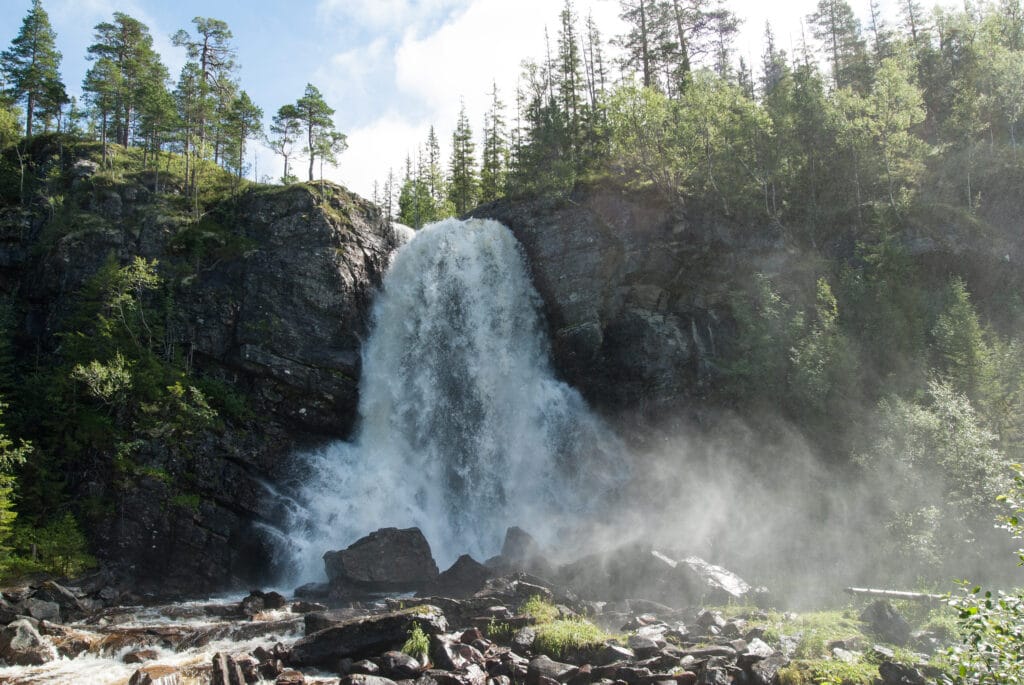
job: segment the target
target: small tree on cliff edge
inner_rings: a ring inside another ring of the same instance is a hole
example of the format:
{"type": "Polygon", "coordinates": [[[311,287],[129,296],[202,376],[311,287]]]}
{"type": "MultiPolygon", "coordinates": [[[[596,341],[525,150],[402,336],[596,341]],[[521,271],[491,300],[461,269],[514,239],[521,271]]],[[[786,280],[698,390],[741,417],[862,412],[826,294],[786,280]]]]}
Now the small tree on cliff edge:
{"type": "Polygon", "coordinates": [[[303,150],[309,159],[308,181],[313,182],[314,176],[315,160],[317,156],[323,156],[324,150],[332,150],[332,142],[343,138],[334,125],[332,117],[335,110],[327,105],[318,89],[311,84],[307,84],[304,95],[294,104],[306,134],[306,144],[303,150]]]}

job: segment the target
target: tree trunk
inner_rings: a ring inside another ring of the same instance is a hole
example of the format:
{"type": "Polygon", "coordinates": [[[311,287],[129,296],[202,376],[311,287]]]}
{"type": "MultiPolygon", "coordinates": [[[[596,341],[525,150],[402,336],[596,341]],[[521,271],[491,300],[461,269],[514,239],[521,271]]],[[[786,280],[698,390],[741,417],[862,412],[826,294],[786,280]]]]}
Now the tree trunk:
{"type": "Polygon", "coordinates": [[[30,139],[32,134],[33,120],[33,112],[35,103],[32,93],[29,93],[27,98],[26,115],[26,138],[30,139]]]}

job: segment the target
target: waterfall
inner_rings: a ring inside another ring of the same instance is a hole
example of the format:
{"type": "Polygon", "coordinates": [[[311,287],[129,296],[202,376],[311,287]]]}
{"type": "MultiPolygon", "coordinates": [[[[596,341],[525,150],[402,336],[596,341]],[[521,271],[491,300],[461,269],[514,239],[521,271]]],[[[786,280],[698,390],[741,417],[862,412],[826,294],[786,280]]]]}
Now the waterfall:
{"type": "Polygon", "coordinates": [[[341,548],[381,526],[422,528],[442,569],[463,552],[482,560],[499,551],[506,526],[520,525],[544,540],[583,518],[621,478],[621,447],[615,436],[593,415],[575,390],[554,377],[537,294],[529,278],[521,248],[509,230],[496,221],[447,220],[426,227],[397,252],[375,303],[369,339],[364,346],[358,422],[353,441],[335,443],[307,456],[311,475],[300,496],[302,515],[289,534],[300,580],[323,577],[322,552],[341,548]]]}

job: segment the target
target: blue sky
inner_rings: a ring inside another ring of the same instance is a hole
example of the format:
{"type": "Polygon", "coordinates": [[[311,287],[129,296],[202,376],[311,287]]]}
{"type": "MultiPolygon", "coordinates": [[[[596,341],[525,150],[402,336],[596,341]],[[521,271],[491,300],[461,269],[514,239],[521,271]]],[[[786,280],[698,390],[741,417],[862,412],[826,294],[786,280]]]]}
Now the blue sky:
{"type": "MultiPolygon", "coordinates": [[[[383,180],[391,166],[399,176],[405,156],[423,142],[432,123],[445,143],[454,126],[461,98],[465,103],[475,131],[480,130],[493,79],[507,103],[511,105],[521,60],[542,55],[545,24],[554,32],[563,0],[249,0],[242,2],[186,0],[42,0],[58,35],[58,46],[63,55],[62,73],[70,93],[77,94],[88,63],[84,57],[96,24],[109,19],[114,11],[123,11],[148,25],[165,63],[175,78],[184,60],[183,51],[171,45],[170,35],[180,28],[190,29],[195,15],[226,20],[234,35],[241,83],[269,119],[277,108],[300,97],[307,81],[319,87],[335,110],[336,125],[349,136],[350,149],[341,157],[339,169],[325,170],[325,175],[369,196],[374,179],[383,180]]],[[[727,0],[726,4],[746,20],[736,50],[757,64],[765,19],[771,19],[781,47],[799,43],[800,18],[812,11],[817,0],[794,0],[770,3],[763,0],[727,0]]],[[[574,0],[581,17],[591,11],[607,38],[620,30],[617,0],[574,0]]],[[[0,0],[0,41],[4,46],[16,34],[31,0],[0,0]]],[[[259,175],[280,176],[280,160],[267,150],[257,149],[259,175]]],[[[866,10],[867,1],[850,0],[854,8],[866,10]]]]}

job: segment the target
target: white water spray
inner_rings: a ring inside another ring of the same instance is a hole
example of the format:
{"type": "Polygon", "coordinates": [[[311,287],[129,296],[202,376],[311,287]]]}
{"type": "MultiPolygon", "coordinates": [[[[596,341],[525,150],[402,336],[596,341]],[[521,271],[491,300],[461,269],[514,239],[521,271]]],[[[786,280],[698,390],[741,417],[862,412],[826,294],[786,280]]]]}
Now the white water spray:
{"type": "Polygon", "coordinates": [[[309,456],[312,475],[301,496],[305,514],[294,524],[290,537],[300,580],[323,577],[323,552],[341,548],[381,526],[418,526],[423,530],[442,569],[462,552],[482,560],[499,550],[506,526],[521,525],[542,539],[568,527],[604,497],[621,475],[619,442],[587,408],[577,391],[554,378],[539,312],[540,300],[529,279],[520,247],[508,229],[491,220],[447,220],[424,228],[398,252],[374,307],[372,331],[364,349],[358,424],[353,442],[333,444],[309,456]]]}

